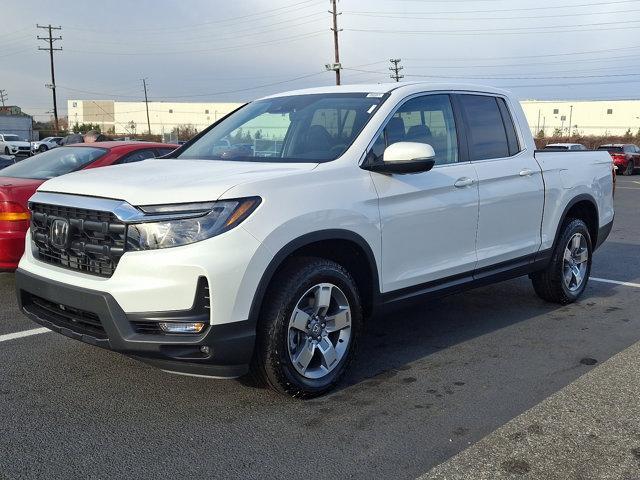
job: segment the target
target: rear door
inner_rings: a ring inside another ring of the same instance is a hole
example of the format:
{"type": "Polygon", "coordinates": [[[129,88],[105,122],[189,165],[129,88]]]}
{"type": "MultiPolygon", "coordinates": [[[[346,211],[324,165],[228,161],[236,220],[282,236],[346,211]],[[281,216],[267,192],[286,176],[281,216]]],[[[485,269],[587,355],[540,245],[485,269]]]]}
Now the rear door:
{"type": "Polygon", "coordinates": [[[541,225],[544,202],[544,188],[541,170],[534,157],[534,152],[522,148],[523,143],[520,139],[505,99],[498,96],[479,94],[459,94],[456,98],[464,119],[468,141],[469,157],[477,172],[479,184],[479,211],[477,241],[478,270],[501,263],[517,260],[537,252],[541,244],[541,225]]]}
{"type": "Polygon", "coordinates": [[[378,194],[382,231],[382,280],[384,292],[442,280],[452,276],[468,273],[471,277],[476,263],[475,243],[478,212],[478,184],[475,170],[466,157],[466,150],[459,148],[460,140],[449,94],[428,94],[410,98],[399,106],[367,154],[374,156],[374,162],[381,158],[386,146],[396,142],[409,141],[429,144],[434,148],[436,164],[431,171],[413,174],[384,174],[372,172],[371,176],[378,194]]]}

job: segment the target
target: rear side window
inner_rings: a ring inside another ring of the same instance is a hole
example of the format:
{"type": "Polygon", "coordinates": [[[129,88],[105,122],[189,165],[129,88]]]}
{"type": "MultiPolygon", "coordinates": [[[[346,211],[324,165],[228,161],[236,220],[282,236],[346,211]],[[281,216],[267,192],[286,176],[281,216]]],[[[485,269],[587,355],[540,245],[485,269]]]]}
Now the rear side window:
{"type": "Polygon", "coordinates": [[[129,153],[117,161],[116,164],[134,163],[140,161],[147,159],[156,157],[154,150],[150,149],[142,149],[129,153]]]}
{"type": "MultiPolygon", "coordinates": [[[[471,160],[480,160],[506,157],[510,156],[509,141],[498,102],[495,97],[482,95],[465,95],[459,95],[460,102],[466,121],[470,156],[471,160]]],[[[513,123],[511,122],[512,135],[516,138],[513,123]]]]}

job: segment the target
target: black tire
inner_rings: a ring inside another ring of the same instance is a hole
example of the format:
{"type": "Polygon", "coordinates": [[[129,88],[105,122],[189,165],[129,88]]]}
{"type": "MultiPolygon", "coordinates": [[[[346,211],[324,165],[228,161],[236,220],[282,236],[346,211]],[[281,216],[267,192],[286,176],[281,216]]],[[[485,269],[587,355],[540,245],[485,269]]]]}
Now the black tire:
{"type": "Polygon", "coordinates": [[[634,171],[634,162],[631,160],[630,160],[627,165],[626,169],[624,170],[623,175],[628,176],[629,176],[633,175],[634,171]]]}
{"type": "Polygon", "coordinates": [[[302,257],[291,260],[273,280],[267,291],[258,324],[256,346],[250,372],[253,382],[270,387],[280,393],[303,399],[317,397],[333,389],[347,370],[355,353],[363,316],[360,298],[355,281],[344,267],[332,261],[314,257],[302,257]],[[297,371],[289,354],[289,320],[299,300],[315,285],[320,283],[330,283],[338,287],[347,299],[351,310],[350,339],[346,351],[336,366],[322,378],[314,379],[307,378],[297,371]]]}
{"type": "Polygon", "coordinates": [[[589,231],[585,222],[579,219],[567,219],[564,224],[558,240],[554,248],[550,262],[546,269],[530,275],[534,289],[537,295],[544,300],[565,305],[576,301],[582,294],[587,285],[590,273],[593,249],[589,231]],[[564,252],[567,245],[576,233],[581,234],[586,240],[588,256],[586,263],[586,268],[581,285],[576,290],[571,291],[563,279],[563,268],[564,252]]]}
{"type": "Polygon", "coordinates": [[[6,155],[10,155],[10,151],[8,147],[5,147],[5,151],[4,149],[6,155]]]}
{"type": "Polygon", "coordinates": [[[48,149],[49,148],[45,145],[41,145],[38,149],[38,151],[42,153],[42,152],[46,152],[48,149]]]}

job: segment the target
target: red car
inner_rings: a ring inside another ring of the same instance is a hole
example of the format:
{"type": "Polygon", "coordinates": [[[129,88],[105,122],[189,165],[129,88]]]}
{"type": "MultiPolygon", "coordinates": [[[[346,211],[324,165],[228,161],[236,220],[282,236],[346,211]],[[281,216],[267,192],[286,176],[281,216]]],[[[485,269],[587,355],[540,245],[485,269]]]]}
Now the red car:
{"type": "Polygon", "coordinates": [[[177,148],[177,145],[145,142],[98,142],[87,144],[81,143],[55,148],[21,161],[0,171],[0,271],[10,271],[15,270],[24,251],[25,235],[29,227],[30,217],[27,204],[29,199],[40,185],[49,179],[79,170],[133,162],[165,155],[177,148]]]}
{"type": "Polygon", "coordinates": [[[635,169],[640,168],[640,149],[637,145],[631,144],[607,144],[598,147],[598,150],[607,150],[611,156],[617,169],[617,175],[633,175],[635,169]]]}

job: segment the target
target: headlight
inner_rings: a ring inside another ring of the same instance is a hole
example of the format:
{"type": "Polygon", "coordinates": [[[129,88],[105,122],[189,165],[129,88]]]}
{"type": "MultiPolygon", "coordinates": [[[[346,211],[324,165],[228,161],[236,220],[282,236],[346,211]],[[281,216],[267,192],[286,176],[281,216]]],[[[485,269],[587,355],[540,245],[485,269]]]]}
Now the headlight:
{"type": "Polygon", "coordinates": [[[204,204],[175,205],[147,207],[143,208],[144,212],[153,216],[154,221],[166,214],[171,219],[129,225],[127,232],[127,250],[148,250],[174,247],[198,242],[213,237],[233,228],[239,224],[251,214],[260,203],[261,199],[257,197],[235,200],[227,200],[204,204]],[[191,218],[175,218],[181,215],[191,218]]]}

